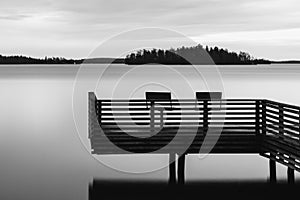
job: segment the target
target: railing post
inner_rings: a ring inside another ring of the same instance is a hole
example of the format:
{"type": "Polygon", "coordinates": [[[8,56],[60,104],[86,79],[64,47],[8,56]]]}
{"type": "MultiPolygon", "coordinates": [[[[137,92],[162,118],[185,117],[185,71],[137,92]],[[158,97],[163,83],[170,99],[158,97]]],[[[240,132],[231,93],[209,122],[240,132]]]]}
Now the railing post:
{"type": "Polygon", "coordinates": [[[203,102],[203,133],[205,136],[208,130],[208,102],[209,101],[205,100],[203,102]]]}
{"type": "Polygon", "coordinates": [[[175,155],[176,157],[175,153],[170,153],[169,156],[169,184],[175,184],[176,182],[176,159],[175,155]]]}
{"type": "Polygon", "coordinates": [[[279,105],[279,134],[282,135],[284,134],[284,121],[283,110],[283,106],[281,105],[279,105]]]}
{"type": "Polygon", "coordinates": [[[256,103],[255,114],[255,120],[256,124],[255,128],[256,134],[260,134],[260,101],[258,100],[256,100],[255,105],[256,103]]]}
{"type": "Polygon", "coordinates": [[[102,121],[102,102],[97,100],[96,101],[96,106],[97,104],[96,108],[97,107],[96,111],[98,119],[99,125],[101,125],[102,121]]]}
{"type": "Polygon", "coordinates": [[[94,92],[89,92],[88,95],[88,137],[91,138],[93,136],[94,132],[94,127],[100,122],[97,122],[98,114],[98,109],[97,100],[96,96],[94,92]]]}
{"type": "Polygon", "coordinates": [[[155,101],[151,100],[150,105],[150,131],[152,136],[152,133],[154,133],[155,123],[155,113],[154,102],[155,101]]]}
{"type": "Polygon", "coordinates": [[[164,122],[163,119],[163,114],[164,110],[162,107],[160,110],[160,129],[164,128],[163,127],[164,122]]]}

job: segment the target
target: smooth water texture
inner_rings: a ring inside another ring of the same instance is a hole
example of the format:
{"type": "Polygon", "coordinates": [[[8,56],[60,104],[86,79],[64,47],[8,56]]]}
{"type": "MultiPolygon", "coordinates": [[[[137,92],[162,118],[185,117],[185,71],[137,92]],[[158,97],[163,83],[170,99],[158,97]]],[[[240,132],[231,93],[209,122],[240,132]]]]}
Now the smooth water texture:
{"type": "MultiPolygon", "coordinates": [[[[1,93],[0,114],[0,160],[0,174],[1,180],[0,199],[13,199],[19,198],[38,199],[88,199],[88,185],[94,178],[101,179],[119,179],[168,180],[168,169],[166,168],[151,173],[141,174],[128,174],[120,172],[105,166],[93,158],[81,141],[79,135],[82,137],[87,136],[87,129],[83,128],[77,133],[73,118],[72,105],[72,96],[75,77],[79,67],[75,65],[40,65],[36,66],[24,65],[0,66],[0,89],[1,93]]],[[[201,79],[190,66],[159,67],[154,65],[136,69],[134,66],[116,65],[110,66],[97,86],[92,83],[105,69],[107,65],[86,65],[79,83],[87,85],[86,92],[96,89],[98,98],[110,98],[112,89],[116,92],[112,97],[121,98],[133,97],[142,98],[145,90],[160,90],[168,86],[175,91],[176,98],[193,98],[193,91],[206,90],[205,79],[213,85],[212,89],[219,89],[219,85],[213,83],[220,82],[220,76],[225,98],[265,98],[293,104],[300,105],[300,65],[233,66],[220,66],[216,69],[220,74],[219,78],[213,74],[209,75],[209,66],[197,66],[198,70],[207,76],[201,79]],[[149,81],[153,83],[144,85],[138,85],[149,81]],[[191,90],[187,89],[185,84],[190,85],[191,90]]],[[[268,180],[268,160],[256,155],[211,155],[202,160],[195,156],[187,156],[186,177],[187,181],[191,180],[242,179],[251,180],[255,179],[268,180]]],[[[105,156],[107,160],[137,169],[144,164],[154,166],[158,163],[168,163],[168,157],[164,155],[159,156],[145,155],[130,158],[130,163],[127,156],[105,156]],[[144,162],[148,159],[152,162],[144,162]]],[[[82,102],[80,108],[86,115],[80,117],[81,123],[87,127],[87,94],[81,96],[82,102]]],[[[286,179],[286,168],[278,165],[278,179],[286,179]]]]}

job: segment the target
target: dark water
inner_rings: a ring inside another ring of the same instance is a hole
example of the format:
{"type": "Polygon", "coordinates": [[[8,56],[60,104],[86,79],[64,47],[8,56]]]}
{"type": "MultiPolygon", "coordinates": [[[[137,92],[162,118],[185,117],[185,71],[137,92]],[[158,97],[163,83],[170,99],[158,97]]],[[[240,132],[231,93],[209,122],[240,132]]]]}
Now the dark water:
{"type": "MultiPolygon", "coordinates": [[[[88,199],[88,186],[94,179],[101,180],[144,180],[167,181],[169,169],[165,168],[152,172],[135,174],[121,172],[106,166],[91,156],[87,150],[89,147],[87,141],[87,115],[80,114],[77,123],[78,135],[73,117],[72,105],[75,76],[80,66],[0,66],[0,89],[1,93],[0,116],[0,131],[1,136],[0,145],[0,175],[1,179],[0,192],[0,199],[56,199],[88,199]]],[[[89,65],[82,70],[82,75],[77,83],[84,85],[80,90],[83,94],[76,98],[76,112],[87,114],[87,91],[96,89],[99,98],[109,98],[113,89],[115,89],[117,98],[136,97],[142,97],[144,91],[148,89],[162,89],[161,85],[152,84],[140,87],[135,87],[145,81],[162,82],[176,91],[176,95],[182,98],[193,98],[193,92],[184,89],[184,79],[178,79],[178,73],[187,77],[193,90],[205,90],[205,83],[194,74],[194,69],[183,66],[174,67],[177,71],[176,73],[167,68],[160,69],[155,66],[149,66],[132,71],[132,67],[116,65],[105,73],[99,84],[95,86],[94,82],[105,69],[106,65],[89,65]],[[115,87],[121,76],[121,83],[115,87]],[[128,92],[125,88],[132,88],[128,92]]],[[[298,90],[300,83],[300,65],[282,65],[280,66],[226,66],[218,68],[222,79],[222,84],[227,98],[265,98],[300,105],[300,94],[298,90]]],[[[186,177],[187,181],[210,180],[255,180],[268,181],[268,160],[254,155],[209,155],[204,159],[194,156],[187,156],[186,177]]],[[[104,160],[106,164],[137,171],[156,169],[168,163],[168,157],[164,155],[130,156],[104,156],[100,159],[104,160]]],[[[285,180],[287,168],[277,165],[279,179],[285,180]]],[[[212,82],[219,82],[218,77],[213,75],[206,77],[212,82]]],[[[210,66],[202,67],[201,70],[205,70],[210,66]]],[[[214,89],[219,89],[217,85],[213,85],[214,89]]]]}
{"type": "Polygon", "coordinates": [[[94,180],[89,186],[89,197],[91,200],[106,199],[145,199],[149,200],[156,199],[192,199],[196,198],[215,199],[238,199],[236,200],[245,199],[285,199],[297,196],[299,191],[299,183],[291,185],[283,183],[271,184],[267,184],[261,181],[254,180],[250,181],[220,181],[191,181],[183,185],[168,185],[162,182],[140,182],[120,181],[118,182],[112,181],[94,180]]]}

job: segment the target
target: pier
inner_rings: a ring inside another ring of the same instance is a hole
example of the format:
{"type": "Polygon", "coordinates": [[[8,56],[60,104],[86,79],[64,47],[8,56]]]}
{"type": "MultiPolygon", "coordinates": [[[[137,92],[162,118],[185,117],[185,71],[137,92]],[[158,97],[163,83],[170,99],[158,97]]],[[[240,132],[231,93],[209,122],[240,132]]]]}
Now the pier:
{"type": "Polygon", "coordinates": [[[222,99],[219,93],[200,92],[195,95],[195,99],[172,99],[170,94],[164,93],[146,93],[146,99],[98,99],[91,91],[88,95],[88,119],[89,127],[88,134],[91,144],[91,153],[99,155],[114,154],[133,154],[140,153],[169,154],[170,161],[169,168],[169,183],[184,184],[185,176],[185,156],[189,154],[209,153],[228,154],[256,154],[269,159],[270,177],[270,183],[276,183],[276,163],[282,164],[287,167],[288,183],[295,183],[295,171],[300,171],[300,107],[265,99],[222,99]]]}

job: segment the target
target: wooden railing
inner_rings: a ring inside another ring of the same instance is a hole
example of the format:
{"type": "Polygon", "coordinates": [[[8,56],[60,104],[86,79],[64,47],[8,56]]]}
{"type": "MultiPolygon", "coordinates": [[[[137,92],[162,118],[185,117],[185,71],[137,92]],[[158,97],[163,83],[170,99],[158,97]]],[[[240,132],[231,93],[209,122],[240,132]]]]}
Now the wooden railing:
{"type": "Polygon", "coordinates": [[[262,100],[262,109],[263,117],[265,118],[263,123],[262,124],[265,133],[273,134],[275,136],[282,139],[291,141],[292,142],[296,142],[298,145],[300,141],[300,107],[290,105],[276,102],[268,100],[264,100],[263,102],[262,100]]]}
{"type": "Polygon", "coordinates": [[[124,130],[132,131],[141,130],[147,132],[151,131],[150,127],[153,125],[157,128],[169,128],[180,127],[188,131],[190,128],[199,127],[199,130],[207,129],[209,124],[212,127],[223,126],[223,132],[232,133],[227,131],[236,130],[253,133],[256,131],[256,118],[256,100],[238,99],[234,99],[210,101],[199,101],[191,99],[164,101],[157,101],[151,107],[150,103],[142,99],[138,100],[135,100],[97,100],[97,113],[99,118],[99,122],[103,128],[109,127],[111,130],[121,128],[124,130]],[[154,111],[154,115],[150,113],[154,111]]]}
{"type": "Polygon", "coordinates": [[[262,147],[263,151],[261,155],[283,164],[287,166],[292,169],[300,171],[300,111],[300,107],[268,100],[262,100],[262,118],[263,140],[262,147]]]}
{"type": "MultiPolygon", "coordinates": [[[[89,93],[89,137],[91,142],[92,154],[99,154],[150,153],[169,153],[173,158],[176,153],[180,152],[185,154],[190,153],[201,153],[199,148],[206,150],[211,153],[256,153],[261,155],[270,159],[270,173],[272,178],[276,173],[275,161],[281,163],[288,167],[288,174],[289,180],[294,180],[293,170],[300,171],[300,107],[263,99],[230,99],[208,100],[183,99],[163,100],[128,99],[120,100],[103,99],[99,100],[93,93],[89,93]]],[[[179,159],[181,166],[185,157],[179,159]]],[[[173,165],[170,169],[174,169],[173,165]]]]}
{"type": "MultiPolygon", "coordinates": [[[[259,107],[258,101],[251,99],[232,99],[206,100],[202,101],[193,99],[184,99],[156,101],[151,104],[151,101],[143,99],[135,99],[133,100],[96,100],[96,110],[99,123],[104,134],[115,144],[123,149],[133,152],[152,152],[168,145],[175,137],[180,138],[174,141],[166,151],[182,151],[182,148],[186,148],[186,138],[193,139],[187,150],[190,153],[198,153],[206,135],[208,133],[213,142],[204,144],[205,148],[209,149],[214,141],[218,141],[212,151],[218,153],[250,153],[259,152],[259,147],[257,134],[260,127],[259,120],[260,119],[256,112],[259,107]]],[[[94,143],[92,142],[95,152],[109,152],[110,150],[101,139],[94,137],[94,143]]],[[[91,135],[97,135],[96,132],[91,135]]]]}

